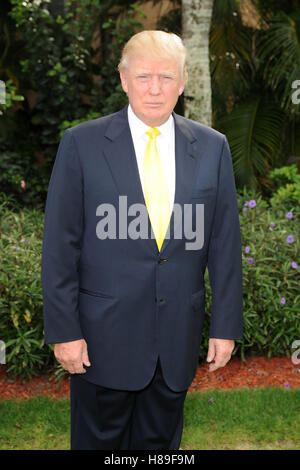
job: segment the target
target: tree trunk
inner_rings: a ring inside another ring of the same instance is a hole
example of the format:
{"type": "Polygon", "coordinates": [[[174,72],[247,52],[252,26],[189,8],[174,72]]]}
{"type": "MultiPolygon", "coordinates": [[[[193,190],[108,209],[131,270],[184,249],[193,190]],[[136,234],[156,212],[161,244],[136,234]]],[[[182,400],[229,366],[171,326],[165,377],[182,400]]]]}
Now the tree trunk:
{"type": "Polygon", "coordinates": [[[184,93],[184,113],[186,117],[210,126],[212,122],[211,97],[211,83],[209,61],[209,36],[213,6],[213,0],[182,0],[182,39],[188,51],[187,63],[188,79],[184,93]]]}

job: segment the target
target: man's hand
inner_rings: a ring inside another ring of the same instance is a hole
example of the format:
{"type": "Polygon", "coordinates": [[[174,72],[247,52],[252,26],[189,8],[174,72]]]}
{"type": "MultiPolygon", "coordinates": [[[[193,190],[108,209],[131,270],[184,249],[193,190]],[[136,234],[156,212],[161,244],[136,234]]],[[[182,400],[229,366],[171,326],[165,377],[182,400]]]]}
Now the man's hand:
{"type": "Polygon", "coordinates": [[[211,363],[213,361],[213,363],[209,365],[209,371],[212,372],[216,370],[221,367],[224,367],[230,359],[232,352],[234,348],[234,340],[211,338],[209,340],[209,345],[207,357],[207,362],[211,363]]]}
{"type": "Polygon", "coordinates": [[[79,339],[79,340],[63,343],[59,343],[54,345],[54,354],[56,358],[63,368],[72,374],[76,373],[81,374],[87,373],[83,366],[90,366],[87,349],[87,345],[84,339],[79,339]]]}

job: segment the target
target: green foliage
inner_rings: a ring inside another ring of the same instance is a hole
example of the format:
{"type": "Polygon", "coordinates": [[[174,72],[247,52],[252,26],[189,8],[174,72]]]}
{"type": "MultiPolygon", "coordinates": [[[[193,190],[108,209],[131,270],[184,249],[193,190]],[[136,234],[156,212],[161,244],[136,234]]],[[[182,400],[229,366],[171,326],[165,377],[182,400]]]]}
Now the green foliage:
{"type": "Polygon", "coordinates": [[[294,205],[300,205],[300,175],[296,166],[297,165],[292,165],[274,169],[270,172],[270,177],[273,183],[274,192],[271,198],[271,202],[273,206],[284,206],[286,207],[294,205]]]}
{"type": "Polygon", "coordinates": [[[137,3],[132,3],[127,10],[125,18],[120,20],[117,16],[114,18],[110,17],[102,25],[107,38],[106,53],[106,59],[101,68],[101,77],[100,82],[103,95],[103,101],[101,105],[101,114],[106,115],[120,110],[128,101],[126,96],[121,86],[117,66],[120,60],[123,47],[132,35],[136,33],[137,29],[142,27],[142,24],[135,19],[135,16],[145,17],[137,3]]]}
{"type": "MultiPolygon", "coordinates": [[[[5,9],[5,24],[9,24],[17,32],[13,35],[18,53],[17,61],[2,70],[3,64],[0,56],[0,73],[14,79],[6,81],[8,102],[3,115],[4,108],[0,106],[0,177],[1,189],[4,193],[13,195],[19,204],[41,206],[45,200],[47,186],[61,135],[65,129],[83,121],[115,112],[127,103],[127,97],[121,87],[117,67],[123,46],[141,25],[135,18],[142,15],[137,4],[124,0],[119,0],[118,4],[110,0],[66,0],[64,10],[55,12],[50,1],[12,0],[10,10],[5,9]],[[20,190],[20,183],[23,179],[27,184],[26,192],[20,190]],[[20,106],[11,106],[17,101],[21,100],[23,95],[25,98],[20,106]],[[121,15],[126,10],[126,16],[121,15]]],[[[6,61],[13,51],[8,48],[5,52],[6,61]]]]}
{"type": "Polygon", "coordinates": [[[258,97],[256,98],[251,98],[247,101],[235,106],[231,113],[218,121],[219,127],[225,134],[230,142],[230,146],[233,157],[233,164],[236,179],[241,187],[245,185],[254,189],[256,188],[257,180],[257,176],[265,176],[274,165],[274,154],[280,145],[280,135],[284,119],[284,113],[276,106],[267,100],[258,97]]]}
{"type": "MultiPolygon", "coordinates": [[[[244,190],[239,196],[239,209],[242,240],[243,275],[244,317],[244,342],[238,341],[235,353],[243,357],[247,354],[252,354],[273,356],[290,355],[292,342],[300,336],[299,314],[300,308],[300,295],[299,291],[300,275],[300,241],[299,237],[300,229],[300,205],[296,202],[291,202],[290,206],[270,205],[257,193],[244,190]],[[291,234],[294,238],[293,243],[288,243],[287,238],[291,234]]],[[[208,342],[209,320],[209,314],[205,320],[204,341],[201,351],[201,355],[205,356],[208,342]]],[[[206,272],[207,298],[207,311],[210,312],[211,298],[211,291],[208,279],[208,272],[206,272]]]]}
{"type": "MultiPolygon", "coordinates": [[[[13,7],[11,14],[22,37],[24,45],[24,56],[21,62],[22,69],[19,77],[23,84],[29,87],[37,93],[35,107],[29,112],[30,118],[30,127],[34,132],[36,137],[32,150],[42,150],[47,158],[52,160],[58,141],[58,126],[66,119],[76,119],[87,113],[88,105],[82,101],[82,94],[88,93],[92,87],[91,66],[92,50],[90,45],[97,8],[93,0],[86,0],[85,4],[88,14],[84,15],[82,20],[77,20],[77,15],[83,13],[76,10],[69,9],[65,17],[51,15],[49,9],[49,1],[33,2],[18,0],[12,0],[13,7]]],[[[67,1],[67,6],[71,8],[71,3],[67,1]]]]}
{"type": "MultiPolygon", "coordinates": [[[[300,133],[299,106],[292,99],[293,90],[292,85],[299,78],[300,56],[300,11],[296,2],[287,2],[276,0],[251,0],[246,10],[240,0],[227,1],[215,1],[212,15],[210,33],[210,64],[212,91],[213,127],[227,135],[232,152],[237,188],[243,188],[245,184],[249,189],[259,190],[267,194],[270,181],[268,174],[273,167],[285,165],[290,156],[300,156],[300,133]]],[[[159,25],[166,31],[181,32],[181,15],[180,2],[173,0],[174,8],[159,20],[159,25]]]]}
{"type": "Polygon", "coordinates": [[[42,209],[44,205],[44,201],[46,197],[48,185],[49,177],[45,167],[38,166],[36,162],[32,163],[30,154],[22,153],[18,153],[6,150],[3,150],[0,154],[0,185],[1,189],[0,198],[0,202],[5,201],[8,195],[14,198],[14,206],[33,208],[33,207],[42,209]]]}
{"type": "Polygon", "coordinates": [[[292,84],[300,77],[300,27],[300,11],[289,14],[280,11],[273,17],[269,23],[269,28],[260,35],[257,42],[259,59],[263,65],[263,73],[267,83],[275,92],[280,102],[281,107],[291,113],[295,113],[300,114],[300,106],[295,106],[291,99],[292,84]]]}
{"type": "Polygon", "coordinates": [[[5,100],[1,99],[0,104],[0,116],[3,115],[5,111],[13,106],[14,102],[19,102],[25,100],[23,96],[17,93],[17,87],[14,85],[12,80],[8,80],[5,84],[5,88],[1,88],[0,93],[0,97],[5,99],[5,100]],[[1,103],[1,101],[5,101],[5,103],[1,103]],[[4,96],[1,96],[3,92],[4,96]]]}
{"type": "Polygon", "coordinates": [[[300,14],[295,5],[286,6],[288,2],[252,0],[249,6],[249,18],[242,14],[242,2],[231,0],[227,2],[215,2],[210,37],[210,47],[213,103],[214,125],[217,129],[227,134],[232,153],[236,175],[237,186],[241,188],[245,185],[249,188],[266,191],[270,183],[267,175],[270,169],[285,164],[291,155],[300,155],[300,148],[298,139],[299,129],[299,106],[292,101],[292,84],[299,78],[300,62],[300,35],[300,14]],[[248,23],[247,19],[252,21],[253,26],[248,23]]]}
{"type": "Polygon", "coordinates": [[[250,194],[244,193],[242,201],[256,201],[256,207],[246,206],[241,209],[241,226],[243,249],[243,267],[245,314],[245,340],[242,348],[242,352],[252,348],[261,354],[272,356],[291,353],[291,345],[294,339],[299,337],[300,331],[299,322],[300,300],[299,286],[300,276],[299,267],[300,242],[299,238],[300,228],[299,220],[300,210],[298,203],[291,203],[289,207],[277,205],[269,207],[259,194],[250,194]],[[249,247],[249,252],[245,253],[246,247],[249,247]]]}
{"type": "Polygon", "coordinates": [[[229,0],[225,2],[214,2],[213,13],[210,34],[210,58],[214,113],[217,117],[220,113],[226,113],[227,109],[231,109],[233,103],[240,101],[240,98],[247,96],[251,85],[251,78],[254,66],[251,51],[251,32],[243,23],[238,0],[229,0]]]}
{"type": "Polygon", "coordinates": [[[7,204],[2,203],[0,207],[0,263],[1,267],[0,276],[0,337],[6,344],[6,348],[8,371],[14,374],[29,377],[36,374],[52,361],[50,348],[43,347],[43,334],[42,299],[40,277],[41,249],[42,239],[43,213],[35,210],[30,211],[26,209],[19,212],[12,211],[7,208],[7,204]]]}

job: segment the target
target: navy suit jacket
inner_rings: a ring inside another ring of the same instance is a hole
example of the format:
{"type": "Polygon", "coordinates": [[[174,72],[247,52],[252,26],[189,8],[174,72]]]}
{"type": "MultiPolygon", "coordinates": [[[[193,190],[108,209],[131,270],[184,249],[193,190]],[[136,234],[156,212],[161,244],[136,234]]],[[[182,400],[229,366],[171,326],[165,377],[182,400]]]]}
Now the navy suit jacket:
{"type": "MultiPolygon", "coordinates": [[[[196,249],[186,249],[188,238],[175,236],[174,212],[170,222],[170,236],[165,240],[159,253],[155,239],[126,237],[119,221],[119,195],[128,205],[145,203],[132,139],[128,122],[127,106],[117,113],[82,123],[65,131],[58,150],[49,185],[45,213],[41,276],[43,292],[45,343],[68,342],[82,338],[86,339],[91,365],[82,377],[91,382],[110,388],[124,390],[140,390],[151,381],[159,355],[165,380],[173,391],[182,391],[188,388],[196,373],[205,309],[205,293],[204,274],[207,266],[212,293],[210,337],[229,339],[242,339],[242,273],[241,240],[235,182],[229,146],[224,135],[210,128],[173,113],[175,124],[175,149],[176,171],[175,203],[183,207],[188,204],[196,221],[196,204],[204,204],[203,247],[196,249]],[[100,220],[98,206],[107,203],[112,204],[116,212],[116,238],[100,239],[95,230],[100,220]]],[[[136,218],[128,213],[128,224],[136,218]]]]}

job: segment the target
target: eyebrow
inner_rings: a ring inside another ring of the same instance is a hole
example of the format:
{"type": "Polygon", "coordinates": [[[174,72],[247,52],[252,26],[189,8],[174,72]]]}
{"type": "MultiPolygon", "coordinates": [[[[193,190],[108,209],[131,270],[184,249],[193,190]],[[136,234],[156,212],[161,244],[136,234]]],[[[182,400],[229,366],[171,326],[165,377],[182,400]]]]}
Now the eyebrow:
{"type": "MultiPolygon", "coordinates": [[[[176,77],[176,73],[174,72],[168,71],[164,71],[158,74],[161,76],[163,76],[165,75],[173,77],[176,77]]],[[[144,75],[148,76],[152,75],[152,73],[148,71],[144,71],[140,70],[140,71],[135,72],[135,75],[144,75]]]]}

